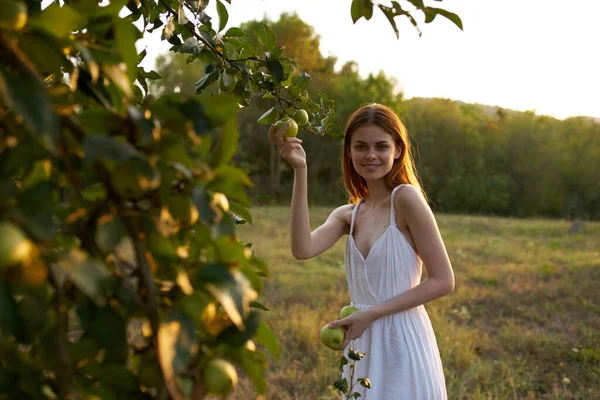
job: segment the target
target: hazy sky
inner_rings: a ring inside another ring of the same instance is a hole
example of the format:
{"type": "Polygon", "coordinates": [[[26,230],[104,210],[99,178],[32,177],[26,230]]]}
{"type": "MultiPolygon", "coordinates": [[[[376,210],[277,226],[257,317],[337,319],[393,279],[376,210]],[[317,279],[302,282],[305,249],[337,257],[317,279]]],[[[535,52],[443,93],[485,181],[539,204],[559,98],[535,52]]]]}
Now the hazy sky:
{"type": "MultiPolygon", "coordinates": [[[[443,97],[473,103],[481,103],[519,110],[528,110],[561,118],[579,115],[600,117],[600,58],[597,54],[600,37],[600,0],[572,0],[568,2],[552,0],[445,0],[441,2],[425,0],[426,5],[444,8],[458,14],[463,21],[464,32],[439,15],[431,24],[424,24],[422,14],[417,14],[423,34],[420,38],[406,18],[397,18],[400,34],[399,41],[383,14],[376,8],[370,21],[361,20],[353,26],[350,15],[350,0],[232,0],[232,5],[226,4],[230,16],[227,28],[244,21],[263,18],[278,19],[281,12],[295,12],[321,36],[321,50],[323,54],[337,56],[340,67],[345,61],[356,60],[362,76],[381,70],[397,79],[406,97],[443,97]]],[[[144,65],[152,68],[156,55],[168,51],[169,44],[159,43],[160,32],[156,31],[152,37],[138,43],[139,50],[147,46],[148,55],[144,65]]],[[[212,0],[207,12],[217,24],[216,1],[212,0]]],[[[406,10],[412,7],[406,1],[400,1],[406,10]]]]}

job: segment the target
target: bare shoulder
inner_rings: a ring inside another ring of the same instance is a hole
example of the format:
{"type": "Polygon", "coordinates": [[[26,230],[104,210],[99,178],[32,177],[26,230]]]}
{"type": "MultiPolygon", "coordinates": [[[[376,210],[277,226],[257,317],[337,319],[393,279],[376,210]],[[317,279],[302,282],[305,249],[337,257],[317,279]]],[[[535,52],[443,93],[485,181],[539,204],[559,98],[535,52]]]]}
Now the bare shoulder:
{"type": "Polygon", "coordinates": [[[395,192],[394,201],[397,210],[411,210],[419,209],[423,207],[428,207],[427,203],[420,189],[414,186],[409,184],[404,184],[395,192]]]}

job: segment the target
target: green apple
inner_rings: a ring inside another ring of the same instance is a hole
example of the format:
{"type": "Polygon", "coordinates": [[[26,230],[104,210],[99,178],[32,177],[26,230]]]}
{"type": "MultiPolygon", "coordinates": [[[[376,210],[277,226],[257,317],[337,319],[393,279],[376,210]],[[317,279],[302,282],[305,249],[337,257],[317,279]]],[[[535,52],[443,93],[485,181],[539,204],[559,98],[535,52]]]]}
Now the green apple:
{"type": "Polygon", "coordinates": [[[303,109],[298,109],[292,114],[292,118],[296,121],[298,125],[303,126],[307,124],[308,122],[308,113],[303,109]]]}
{"type": "Polygon", "coordinates": [[[360,311],[357,307],[349,305],[342,307],[339,313],[339,319],[341,319],[345,318],[354,313],[358,311],[360,311]]]}
{"type": "Polygon", "coordinates": [[[340,327],[334,328],[330,328],[328,323],[321,329],[320,336],[321,342],[326,346],[334,350],[338,349],[343,342],[345,337],[344,330],[340,327]]]}
{"type": "Polygon", "coordinates": [[[0,28],[15,30],[20,30],[27,24],[28,10],[26,4],[21,1],[8,1],[4,0],[0,2],[0,28]]]}
{"type": "Polygon", "coordinates": [[[225,360],[216,358],[208,362],[204,369],[203,380],[207,393],[221,395],[226,395],[237,385],[238,377],[237,373],[232,364],[225,360]]]}
{"type": "Polygon", "coordinates": [[[235,87],[237,83],[237,79],[235,75],[236,74],[231,74],[226,71],[224,71],[219,75],[218,80],[218,86],[221,91],[229,92],[233,90],[235,87]]]}
{"type": "Polygon", "coordinates": [[[296,137],[298,132],[298,125],[294,119],[287,117],[282,119],[281,119],[275,123],[275,126],[278,131],[282,126],[283,126],[288,123],[290,124],[285,132],[284,131],[283,137],[289,138],[290,137],[296,137]]]}
{"type": "Polygon", "coordinates": [[[8,268],[22,264],[27,264],[32,255],[33,249],[33,244],[19,227],[9,222],[0,222],[0,269],[8,268]]]}

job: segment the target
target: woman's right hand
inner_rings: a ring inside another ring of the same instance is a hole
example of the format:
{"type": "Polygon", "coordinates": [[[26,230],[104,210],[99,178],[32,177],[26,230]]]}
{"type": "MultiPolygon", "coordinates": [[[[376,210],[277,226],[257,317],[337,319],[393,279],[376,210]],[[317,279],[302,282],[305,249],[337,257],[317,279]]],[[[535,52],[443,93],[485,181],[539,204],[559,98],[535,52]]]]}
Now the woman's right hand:
{"type": "Polygon", "coordinates": [[[277,145],[279,152],[283,158],[287,160],[294,169],[301,168],[305,168],[307,164],[306,161],[306,154],[301,144],[302,140],[295,137],[287,138],[283,138],[283,133],[287,130],[288,124],[282,126],[278,131],[274,125],[271,125],[269,132],[269,140],[273,143],[277,145]]]}

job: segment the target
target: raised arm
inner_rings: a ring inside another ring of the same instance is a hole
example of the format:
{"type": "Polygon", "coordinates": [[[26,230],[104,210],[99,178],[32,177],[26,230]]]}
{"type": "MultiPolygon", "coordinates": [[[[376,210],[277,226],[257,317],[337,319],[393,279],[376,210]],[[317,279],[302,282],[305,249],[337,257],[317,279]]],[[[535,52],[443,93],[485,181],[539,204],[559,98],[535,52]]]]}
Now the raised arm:
{"type": "Polygon", "coordinates": [[[347,224],[344,218],[345,212],[351,205],[345,205],[334,210],[324,224],[311,233],[307,195],[307,165],[305,152],[301,145],[302,140],[295,138],[283,138],[282,133],[288,127],[284,126],[278,131],[272,125],[269,137],[272,142],[277,144],[279,151],[283,158],[287,160],[294,169],[294,183],[291,204],[291,215],[290,219],[291,235],[291,252],[298,259],[308,259],[320,254],[334,245],[337,241],[347,230],[347,224]]]}

